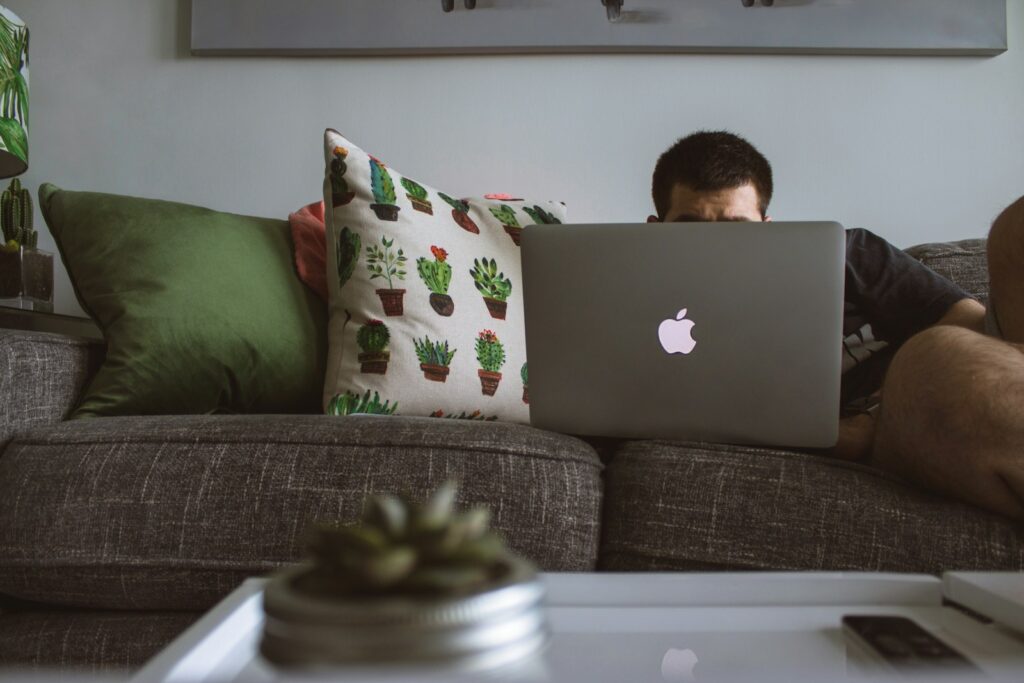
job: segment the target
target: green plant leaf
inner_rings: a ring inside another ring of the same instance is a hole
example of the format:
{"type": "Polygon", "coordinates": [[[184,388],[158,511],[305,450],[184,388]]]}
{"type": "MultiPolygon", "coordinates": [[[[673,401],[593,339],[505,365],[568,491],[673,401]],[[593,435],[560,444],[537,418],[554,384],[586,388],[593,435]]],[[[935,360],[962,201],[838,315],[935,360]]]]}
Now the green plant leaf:
{"type": "Polygon", "coordinates": [[[9,118],[0,118],[0,137],[6,149],[15,156],[27,163],[28,155],[28,143],[27,136],[24,129],[17,120],[9,118]]]}

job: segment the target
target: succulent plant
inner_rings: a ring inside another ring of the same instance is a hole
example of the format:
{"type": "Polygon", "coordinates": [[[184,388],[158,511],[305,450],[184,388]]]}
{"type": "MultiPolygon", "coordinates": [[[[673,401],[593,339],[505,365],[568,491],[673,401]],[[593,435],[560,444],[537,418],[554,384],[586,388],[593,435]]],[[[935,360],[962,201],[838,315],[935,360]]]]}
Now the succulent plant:
{"type": "Polygon", "coordinates": [[[511,227],[521,227],[515,215],[515,211],[507,205],[503,204],[498,208],[491,207],[490,211],[503,225],[511,227]]]}
{"type": "Polygon", "coordinates": [[[461,212],[468,212],[470,207],[468,203],[464,201],[452,198],[444,193],[439,192],[438,195],[442,200],[451,205],[454,210],[461,212]]]}
{"type": "Polygon", "coordinates": [[[361,238],[359,234],[344,226],[339,234],[336,247],[336,255],[339,289],[347,283],[354,271],[361,249],[361,238]]]}
{"type": "Polygon", "coordinates": [[[439,418],[460,420],[479,421],[496,421],[498,416],[487,416],[482,414],[480,410],[476,410],[471,413],[461,412],[457,415],[453,414],[445,414],[443,410],[438,410],[430,415],[430,417],[439,418]]]}
{"type": "Polygon", "coordinates": [[[428,194],[425,188],[416,182],[408,178],[403,178],[399,181],[408,194],[409,196],[422,201],[427,199],[428,194]]]}
{"type": "Polygon", "coordinates": [[[437,294],[447,294],[452,275],[452,268],[446,261],[448,254],[444,249],[431,245],[431,251],[435,258],[434,262],[422,257],[418,258],[416,262],[419,275],[430,291],[437,294]]]}
{"type": "Polygon", "coordinates": [[[350,191],[348,184],[344,177],[347,171],[347,164],[345,160],[347,158],[348,152],[345,148],[338,146],[332,150],[332,159],[330,165],[331,172],[330,177],[332,193],[335,197],[345,197],[350,191]]]}
{"type": "Polygon", "coordinates": [[[453,482],[446,482],[423,504],[415,504],[406,498],[388,495],[372,497],[367,503],[360,523],[353,525],[321,525],[314,529],[308,548],[314,562],[313,569],[295,586],[304,592],[327,597],[414,596],[431,597],[467,595],[487,586],[507,573],[511,555],[498,535],[489,529],[490,511],[478,506],[462,512],[455,511],[457,487],[453,482]]]}
{"type": "Polygon", "coordinates": [[[390,340],[390,333],[386,325],[381,320],[370,320],[368,323],[362,326],[357,333],[357,343],[362,350],[367,353],[380,353],[386,349],[390,340]]]}
{"type": "Polygon", "coordinates": [[[526,212],[536,224],[561,224],[561,221],[552,214],[543,209],[542,207],[536,205],[531,208],[529,207],[523,207],[524,212],[526,212]]]}
{"type": "Polygon", "coordinates": [[[371,156],[370,160],[371,170],[371,188],[375,201],[379,204],[395,204],[396,196],[393,181],[384,164],[371,156]]]}
{"type": "Polygon", "coordinates": [[[498,271],[496,260],[484,257],[480,260],[474,259],[474,268],[470,270],[476,287],[483,296],[502,301],[507,300],[511,293],[512,287],[511,281],[498,271]]]}
{"type": "Polygon", "coordinates": [[[371,274],[371,279],[384,278],[388,281],[388,289],[394,289],[393,278],[397,277],[400,280],[404,280],[407,273],[403,268],[407,260],[402,249],[398,248],[397,253],[391,251],[395,241],[382,236],[381,241],[383,248],[372,245],[367,249],[367,266],[371,274]]]}
{"type": "Polygon", "coordinates": [[[18,246],[32,249],[36,248],[38,240],[38,234],[33,228],[34,209],[31,194],[28,190],[23,188],[19,180],[15,177],[0,198],[0,222],[5,242],[9,244],[13,241],[18,246]]]}
{"type": "Polygon", "coordinates": [[[353,392],[339,393],[332,398],[327,407],[327,414],[339,416],[359,414],[393,415],[397,409],[398,403],[392,404],[388,400],[381,404],[378,392],[374,391],[371,399],[371,393],[369,389],[361,396],[353,392]]]}
{"type": "Polygon", "coordinates": [[[490,330],[484,330],[480,332],[476,341],[476,351],[477,359],[482,369],[489,372],[499,372],[505,361],[505,352],[502,344],[498,339],[496,334],[490,330]]]}
{"type": "Polygon", "coordinates": [[[440,342],[432,342],[429,337],[425,336],[422,340],[418,339],[414,339],[414,345],[417,356],[420,362],[427,365],[449,366],[457,349],[449,349],[448,341],[440,342]]]}

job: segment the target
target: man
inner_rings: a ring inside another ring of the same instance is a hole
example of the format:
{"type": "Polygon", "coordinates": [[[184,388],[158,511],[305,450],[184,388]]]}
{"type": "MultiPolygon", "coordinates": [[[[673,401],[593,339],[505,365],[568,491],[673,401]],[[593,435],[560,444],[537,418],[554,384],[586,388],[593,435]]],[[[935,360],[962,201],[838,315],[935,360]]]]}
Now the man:
{"type": "MultiPolygon", "coordinates": [[[[1024,519],[1024,447],[1024,404],[1024,292],[1015,282],[1024,258],[1024,197],[996,220],[988,245],[994,310],[989,312],[989,329],[1001,331],[1005,342],[984,336],[987,310],[958,287],[867,230],[848,230],[843,355],[843,406],[838,443],[831,453],[840,458],[867,461],[930,487],[1019,519],[1024,519]],[[963,405],[963,396],[971,396],[972,405],[963,405]],[[880,390],[891,362],[884,390],[880,390]]],[[[749,142],[728,132],[698,132],[679,141],[659,158],[653,175],[652,192],[657,213],[648,222],[713,221],[770,221],[767,210],[773,191],[771,165],[749,142]]]]}

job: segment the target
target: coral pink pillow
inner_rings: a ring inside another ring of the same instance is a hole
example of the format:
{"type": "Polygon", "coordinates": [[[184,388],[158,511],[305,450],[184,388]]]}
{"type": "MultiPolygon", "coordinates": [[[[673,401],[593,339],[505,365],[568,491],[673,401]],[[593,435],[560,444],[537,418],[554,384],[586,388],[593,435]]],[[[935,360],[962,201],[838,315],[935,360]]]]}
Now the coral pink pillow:
{"type": "Polygon", "coordinates": [[[324,218],[324,203],[320,201],[308,205],[289,215],[289,220],[294,246],[294,254],[295,264],[301,281],[318,294],[323,301],[328,301],[328,293],[326,277],[326,236],[324,218]]]}

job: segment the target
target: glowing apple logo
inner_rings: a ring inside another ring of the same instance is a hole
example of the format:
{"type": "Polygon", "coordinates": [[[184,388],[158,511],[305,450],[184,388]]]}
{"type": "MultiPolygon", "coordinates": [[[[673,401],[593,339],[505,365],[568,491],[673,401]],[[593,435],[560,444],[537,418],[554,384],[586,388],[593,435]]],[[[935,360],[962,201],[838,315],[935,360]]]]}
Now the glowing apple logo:
{"type": "Polygon", "coordinates": [[[674,319],[667,319],[661,322],[658,329],[659,341],[666,352],[670,354],[680,353],[685,354],[692,352],[696,344],[691,333],[695,324],[692,320],[686,319],[687,309],[683,308],[674,319]]]}
{"type": "Polygon", "coordinates": [[[665,653],[661,665],[661,672],[663,680],[673,683],[695,683],[694,667],[699,662],[696,654],[690,649],[681,650],[672,648],[665,653]]]}

